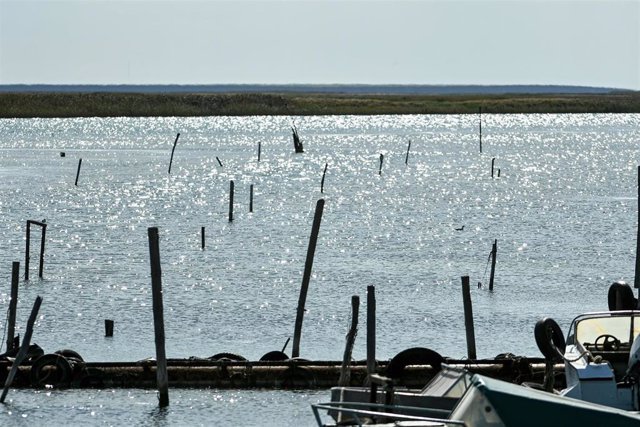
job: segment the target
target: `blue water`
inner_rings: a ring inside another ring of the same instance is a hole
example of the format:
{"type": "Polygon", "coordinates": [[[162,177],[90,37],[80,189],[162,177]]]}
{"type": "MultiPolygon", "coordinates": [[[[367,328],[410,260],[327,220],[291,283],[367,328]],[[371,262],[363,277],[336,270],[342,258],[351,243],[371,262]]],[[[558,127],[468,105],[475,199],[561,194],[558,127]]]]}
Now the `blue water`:
{"type": "MultiPolygon", "coordinates": [[[[539,317],[552,316],[566,329],[572,317],[583,311],[606,309],[606,290],[613,280],[633,280],[637,224],[637,168],[640,163],[640,115],[483,115],[483,152],[479,154],[478,115],[150,118],[0,119],[0,229],[3,239],[0,249],[0,309],[8,308],[12,261],[20,261],[24,277],[25,226],[28,219],[48,222],[43,280],[36,277],[40,232],[32,232],[30,280],[20,286],[17,333],[22,334],[35,296],[44,300],[32,339],[48,352],[71,347],[89,361],[131,361],[155,356],[147,227],[159,226],[168,357],[209,356],[219,352],[233,352],[254,360],[271,350],[280,350],[292,333],[315,204],[322,197],[326,203],[314,262],[301,343],[301,357],[320,360],[340,360],[350,319],[351,295],[360,295],[362,325],[366,308],[366,286],[375,285],[377,304],[377,357],[386,360],[405,348],[423,345],[453,358],[466,356],[460,277],[471,276],[478,357],[492,357],[499,353],[538,356],[532,328],[539,317]],[[488,291],[488,256],[495,238],[499,243],[494,293],[488,291]],[[289,128],[295,119],[306,153],[294,155],[289,128]],[[229,180],[235,183],[234,222],[228,222],[229,180]],[[104,318],[116,321],[114,338],[104,338],[104,318]],[[179,131],[171,174],[167,174],[172,145],[179,131]],[[255,190],[253,214],[248,212],[250,184],[255,190]],[[206,249],[200,249],[200,228],[206,226],[206,249]],[[324,163],[328,163],[323,193],[319,193],[324,163]],[[82,165],[77,187],[74,183],[80,157],[82,165]],[[407,165],[405,161],[409,139],[412,143],[407,165]],[[385,154],[380,174],[379,154],[385,154]],[[494,179],[490,169],[495,157],[494,179]]],[[[180,391],[168,414],[155,415],[155,396],[141,390],[89,391],[52,391],[48,393],[25,391],[12,392],[14,411],[0,413],[0,420],[46,419],[55,408],[66,408],[59,424],[138,424],[202,424],[231,425],[237,416],[243,425],[277,425],[282,413],[300,412],[289,425],[313,425],[308,402],[322,400],[329,394],[238,391],[243,404],[215,404],[215,391],[180,391]],[[110,404],[138,418],[122,419],[113,414],[110,404]],[[274,401],[273,423],[265,421],[274,401]]],[[[356,359],[366,358],[363,330],[353,351],[356,359]]],[[[221,402],[229,402],[234,392],[220,391],[221,402]]]]}

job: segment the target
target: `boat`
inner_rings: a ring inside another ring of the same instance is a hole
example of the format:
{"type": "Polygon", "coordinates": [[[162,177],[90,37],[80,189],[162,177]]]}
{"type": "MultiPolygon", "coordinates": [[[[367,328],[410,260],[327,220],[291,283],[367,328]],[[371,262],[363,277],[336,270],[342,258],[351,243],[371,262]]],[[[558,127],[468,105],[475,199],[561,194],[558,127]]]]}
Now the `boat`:
{"type": "MultiPolygon", "coordinates": [[[[566,341],[559,326],[553,319],[544,318],[537,322],[534,331],[536,341],[547,362],[548,371],[543,386],[531,387],[514,384],[477,374],[472,376],[463,370],[456,372],[446,365],[423,390],[396,392],[381,403],[378,395],[370,394],[369,403],[363,397],[367,396],[365,390],[351,391],[343,389],[337,397],[334,389],[331,402],[312,406],[318,425],[324,426],[319,412],[324,409],[341,425],[377,424],[381,425],[434,426],[464,425],[477,427],[548,426],[640,426],[640,318],[640,311],[636,310],[638,303],[628,285],[616,281],[609,289],[609,311],[580,314],[571,323],[566,341]],[[553,390],[554,364],[564,362],[566,387],[560,391],[553,390]],[[463,391],[460,396],[449,394],[451,390],[463,391]]],[[[385,385],[385,379],[372,376],[372,380],[385,385]]]]}

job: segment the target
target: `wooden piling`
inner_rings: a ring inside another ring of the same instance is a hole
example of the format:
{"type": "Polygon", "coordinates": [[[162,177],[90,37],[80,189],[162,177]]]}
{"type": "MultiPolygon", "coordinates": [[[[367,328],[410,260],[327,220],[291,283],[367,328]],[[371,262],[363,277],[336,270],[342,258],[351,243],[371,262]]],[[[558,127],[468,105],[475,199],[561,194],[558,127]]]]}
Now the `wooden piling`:
{"type": "Polygon", "coordinates": [[[483,108],[479,107],[479,150],[481,154],[483,150],[482,149],[482,109],[483,108]]]}
{"type": "Polygon", "coordinates": [[[258,150],[257,161],[260,162],[261,158],[261,143],[259,140],[258,145],[258,150]]]}
{"type": "Polygon", "coordinates": [[[171,173],[172,161],[173,161],[174,153],[176,147],[180,134],[181,133],[177,133],[177,135],[175,139],[171,153],[170,161],[168,171],[169,175],[171,173]]]}
{"type": "Polygon", "coordinates": [[[105,319],[104,321],[105,325],[105,337],[113,337],[114,325],[114,320],[109,319],[105,319]]]}
{"type": "Polygon", "coordinates": [[[357,332],[359,312],[359,296],[353,295],[351,301],[352,308],[351,313],[351,323],[349,331],[346,338],[346,343],[338,382],[338,386],[348,386],[350,383],[350,368],[352,356],[352,352],[357,332]]]}
{"type": "Polygon", "coordinates": [[[158,227],[149,227],[148,231],[152,287],[153,312],[156,350],[157,384],[159,395],[159,407],[165,407],[169,405],[168,387],[167,364],[165,349],[165,339],[163,313],[163,305],[159,243],[158,227]]]}
{"type": "Polygon", "coordinates": [[[0,403],[4,403],[6,396],[20,365],[26,356],[29,348],[33,330],[33,326],[37,317],[38,312],[42,302],[42,298],[38,295],[32,308],[30,316],[28,320],[26,329],[22,344],[13,362],[12,367],[6,379],[3,391],[0,397],[0,403]]]}
{"type": "Polygon", "coordinates": [[[316,245],[320,227],[325,200],[320,198],[317,202],[314,217],[311,234],[308,247],[303,277],[297,309],[297,314],[295,324],[292,353],[292,357],[299,357],[300,353],[300,340],[307,293],[310,280],[316,245]]]}
{"type": "Polygon", "coordinates": [[[321,193],[323,193],[325,179],[326,171],[327,173],[328,163],[325,163],[325,165],[321,181],[321,193]]]}
{"type": "Polygon", "coordinates": [[[80,172],[81,168],[82,160],[82,158],[80,158],[78,163],[77,172],[75,180],[75,184],[73,185],[77,186],[80,172]]]}
{"type": "Polygon", "coordinates": [[[223,165],[220,159],[216,156],[216,159],[220,167],[223,167],[223,165]]]}
{"type": "Polygon", "coordinates": [[[411,145],[411,141],[409,139],[408,146],[405,159],[405,165],[408,165],[409,152],[410,152],[411,145]]]}
{"type": "Polygon", "coordinates": [[[39,260],[39,277],[42,278],[43,276],[44,252],[45,248],[46,232],[46,228],[47,224],[43,222],[31,220],[27,220],[26,233],[25,263],[25,280],[29,280],[30,249],[30,232],[32,224],[37,225],[41,227],[41,240],[39,260]]]}
{"type": "MultiPolygon", "coordinates": [[[[640,289],[640,167],[639,165],[637,169],[638,177],[638,214],[637,212],[638,217],[637,219],[638,221],[636,245],[635,275],[634,280],[634,288],[640,289]]],[[[638,292],[640,297],[640,290],[638,292]]]]}
{"type": "Polygon", "coordinates": [[[252,213],[253,211],[253,202],[254,190],[254,186],[252,183],[250,186],[250,193],[249,208],[249,212],[252,213]]]}
{"type": "Polygon", "coordinates": [[[379,163],[379,175],[381,175],[382,168],[384,159],[384,155],[382,154],[380,154],[379,163]]]}
{"type": "Polygon", "coordinates": [[[201,249],[205,250],[205,228],[203,225],[201,228],[201,249]]]}
{"type": "Polygon", "coordinates": [[[469,359],[473,360],[477,359],[476,351],[475,338],[471,297],[470,292],[470,281],[469,276],[462,276],[462,285],[463,301],[465,324],[467,347],[467,354],[469,359]]]}
{"type": "Polygon", "coordinates": [[[494,178],[494,168],[495,162],[495,158],[496,157],[492,158],[491,165],[491,178],[494,178]]]}
{"type": "Polygon", "coordinates": [[[496,263],[497,251],[497,239],[495,239],[493,245],[491,255],[492,260],[491,263],[491,267],[489,285],[489,291],[493,291],[494,280],[496,263]]]}
{"type": "Polygon", "coordinates": [[[18,296],[19,274],[19,270],[20,262],[12,262],[12,277],[10,297],[7,332],[6,350],[8,351],[14,349],[15,328],[18,296]]]}
{"type": "Polygon", "coordinates": [[[229,198],[229,222],[233,222],[233,211],[234,191],[234,181],[232,180],[230,181],[229,198]]]}
{"type": "Polygon", "coordinates": [[[369,285],[367,288],[367,322],[366,349],[367,371],[369,375],[376,373],[376,356],[375,352],[376,348],[376,309],[375,290],[375,286],[369,285]]]}

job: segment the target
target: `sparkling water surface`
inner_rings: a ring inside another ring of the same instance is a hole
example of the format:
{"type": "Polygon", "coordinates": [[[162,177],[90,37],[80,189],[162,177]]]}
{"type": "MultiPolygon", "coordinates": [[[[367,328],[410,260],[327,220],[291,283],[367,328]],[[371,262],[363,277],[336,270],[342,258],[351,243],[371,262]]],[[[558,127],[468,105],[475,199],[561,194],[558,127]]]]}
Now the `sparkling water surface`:
{"type": "MultiPolygon", "coordinates": [[[[0,228],[3,238],[0,249],[0,310],[8,309],[12,261],[20,261],[24,279],[26,220],[47,220],[44,279],[37,279],[40,230],[32,230],[30,281],[21,281],[16,332],[22,334],[35,296],[44,297],[32,340],[49,352],[64,348],[74,349],[88,361],[133,361],[155,356],[147,227],[159,226],[167,357],[207,357],[220,352],[233,352],[255,361],[268,351],[279,350],[293,333],[299,292],[316,202],[326,199],[308,296],[301,343],[301,356],[311,360],[341,360],[350,315],[351,295],[361,296],[361,331],[354,350],[354,359],[365,359],[364,321],[367,285],[375,285],[377,304],[377,357],[384,360],[409,347],[423,346],[450,357],[466,356],[460,276],[471,276],[478,357],[492,357],[500,353],[539,356],[532,333],[536,319],[551,315],[565,330],[579,312],[606,309],[606,288],[615,280],[633,281],[637,224],[637,168],[640,163],[640,114],[509,115],[483,115],[483,153],[479,152],[478,115],[146,118],[0,119],[0,228]],[[488,258],[494,238],[499,242],[494,292],[488,292],[488,258]],[[295,121],[305,145],[305,154],[294,154],[289,126],[295,121]],[[229,181],[235,182],[234,221],[228,221],[229,181]],[[104,338],[104,318],[115,320],[114,338],[104,338]],[[171,172],[167,174],[174,138],[180,132],[171,172]],[[254,184],[254,212],[249,214],[249,185],[254,184]],[[200,227],[206,227],[206,249],[200,248],[200,227]],[[74,183],[79,158],[83,160],[77,187],[74,183]],[[328,167],[322,194],[320,184],[325,163],[328,167]],[[495,175],[491,177],[491,159],[495,158],[495,175]],[[385,155],[380,174],[380,154],[385,155]]],[[[328,399],[328,392],[176,390],[169,411],[158,412],[155,394],[146,390],[44,391],[11,391],[12,403],[0,409],[0,422],[35,425],[50,417],[58,424],[173,425],[314,425],[308,403],[328,399]]]]}

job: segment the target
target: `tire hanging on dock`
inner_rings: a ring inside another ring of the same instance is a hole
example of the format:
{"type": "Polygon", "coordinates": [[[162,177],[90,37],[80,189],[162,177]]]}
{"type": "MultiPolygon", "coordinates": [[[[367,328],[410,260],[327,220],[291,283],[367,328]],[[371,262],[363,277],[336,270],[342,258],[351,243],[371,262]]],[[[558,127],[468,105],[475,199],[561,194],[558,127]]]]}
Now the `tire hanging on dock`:
{"type": "Polygon", "coordinates": [[[49,385],[57,388],[69,386],[73,373],[73,368],[67,359],[63,356],[59,354],[46,354],[35,360],[31,367],[30,376],[30,380],[33,387],[37,388],[41,388],[49,385]]]}
{"type": "Polygon", "coordinates": [[[563,355],[566,348],[565,338],[559,325],[552,318],[541,318],[536,324],[534,330],[534,334],[537,346],[546,359],[555,362],[559,362],[563,360],[563,355]]]}
{"type": "Polygon", "coordinates": [[[417,347],[403,350],[391,359],[387,367],[386,376],[393,379],[397,379],[401,378],[406,367],[410,365],[430,365],[437,372],[441,370],[444,359],[439,353],[427,348],[417,347]]]}
{"type": "Polygon", "coordinates": [[[633,291],[627,283],[619,281],[610,285],[608,292],[608,306],[610,311],[629,310],[633,310],[637,308],[637,301],[634,296],[633,291]]]}

